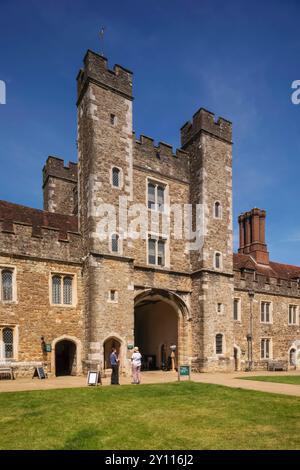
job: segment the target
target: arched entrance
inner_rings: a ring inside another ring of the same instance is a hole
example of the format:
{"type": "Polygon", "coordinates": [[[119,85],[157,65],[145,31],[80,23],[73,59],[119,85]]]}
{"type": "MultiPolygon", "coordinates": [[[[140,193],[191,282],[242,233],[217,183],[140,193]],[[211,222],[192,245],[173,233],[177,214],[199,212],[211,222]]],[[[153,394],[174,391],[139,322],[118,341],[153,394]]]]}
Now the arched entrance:
{"type": "Polygon", "coordinates": [[[64,339],[65,340],[58,341],[55,346],[55,375],[58,376],[76,375],[76,367],[77,363],[76,352],[76,344],[72,341],[64,339]]]}
{"type": "Polygon", "coordinates": [[[121,342],[115,337],[111,337],[107,339],[106,340],[103,345],[104,363],[104,369],[109,369],[111,368],[110,361],[110,356],[112,349],[112,348],[116,348],[118,355],[120,359],[121,346],[121,342]]]}
{"type": "Polygon", "coordinates": [[[289,364],[290,368],[296,368],[296,348],[292,347],[291,349],[290,347],[289,354],[289,364]]]}
{"type": "Polygon", "coordinates": [[[168,291],[157,289],[152,289],[149,291],[145,291],[138,295],[135,300],[134,323],[134,344],[139,347],[143,357],[143,368],[147,370],[166,369],[170,369],[172,365],[171,357],[172,353],[171,346],[176,345],[175,356],[175,365],[178,366],[178,361],[183,362],[187,362],[187,328],[185,325],[185,321],[188,315],[187,308],[181,298],[177,295],[168,291]]]}

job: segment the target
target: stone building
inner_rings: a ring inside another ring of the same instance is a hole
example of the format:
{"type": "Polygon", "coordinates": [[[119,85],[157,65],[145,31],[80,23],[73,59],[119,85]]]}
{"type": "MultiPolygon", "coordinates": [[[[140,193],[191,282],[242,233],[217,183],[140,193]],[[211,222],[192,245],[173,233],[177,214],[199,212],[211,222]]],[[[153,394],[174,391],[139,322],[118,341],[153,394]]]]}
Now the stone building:
{"type": "Polygon", "coordinates": [[[243,369],[249,367],[265,368],[271,360],[282,361],[292,367],[300,367],[299,307],[300,303],[300,267],[284,265],[270,261],[265,240],[265,212],[256,208],[239,216],[240,246],[238,254],[233,254],[232,231],[232,124],[223,118],[216,119],[212,113],[202,108],[181,129],[181,148],[174,153],[171,146],[161,141],[156,147],[152,138],[142,135],[137,139],[132,128],[132,73],[119,65],[109,71],[106,58],[88,50],[78,77],[78,162],[64,166],[64,161],[55,157],[48,157],[43,172],[44,211],[0,201],[0,361],[12,364],[18,374],[31,373],[36,363],[45,362],[49,372],[57,375],[78,374],[89,369],[110,367],[108,357],[112,345],[118,348],[122,372],[128,372],[132,347],[136,343],[142,350],[145,368],[165,368],[174,349],[177,364],[191,363],[194,370],[202,371],[243,369]]]}

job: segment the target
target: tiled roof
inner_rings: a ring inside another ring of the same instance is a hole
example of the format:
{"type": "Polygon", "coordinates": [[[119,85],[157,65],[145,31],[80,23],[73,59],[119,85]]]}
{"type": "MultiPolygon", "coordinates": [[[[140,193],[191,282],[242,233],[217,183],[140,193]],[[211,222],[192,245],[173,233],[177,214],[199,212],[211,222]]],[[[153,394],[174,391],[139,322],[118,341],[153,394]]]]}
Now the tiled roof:
{"type": "Polygon", "coordinates": [[[53,213],[24,206],[0,200],[0,221],[4,221],[7,223],[17,223],[29,225],[36,227],[56,229],[63,233],[70,232],[78,232],[78,218],[75,216],[53,213]]]}
{"type": "Polygon", "coordinates": [[[300,267],[298,266],[283,264],[270,261],[269,265],[264,265],[256,263],[254,259],[250,255],[234,253],[233,257],[233,261],[234,269],[237,270],[249,269],[264,275],[268,277],[273,277],[281,279],[286,279],[290,280],[293,279],[300,278],[300,267]]]}

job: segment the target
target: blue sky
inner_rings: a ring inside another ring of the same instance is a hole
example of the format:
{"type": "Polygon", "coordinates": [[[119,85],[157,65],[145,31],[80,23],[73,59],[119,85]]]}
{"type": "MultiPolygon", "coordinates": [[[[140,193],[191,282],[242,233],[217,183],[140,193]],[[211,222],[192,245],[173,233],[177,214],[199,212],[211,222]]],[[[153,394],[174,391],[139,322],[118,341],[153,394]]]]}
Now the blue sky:
{"type": "Polygon", "coordinates": [[[300,149],[300,106],[291,103],[291,83],[300,77],[300,38],[299,31],[300,1],[281,1],[187,0],[127,1],[75,0],[46,1],[30,0],[0,0],[0,80],[5,80],[7,87],[7,105],[0,105],[0,199],[42,208],[41,171],[47,155],[57,155],[67,160],[76,160],[76,76],[87,48],[100,52],[98,32],[102,25],[107,26],[103,50],[111,68],[116,62],[134,71],[134,130],[179,147],[179,129],[201,105],[233,122],[234,141],[233,154],[234,223],[237,236],[237,214],[255,206],[267,210],[267,239],[272,260],[300,265],[300,212],[299,201],[300,149]]]}

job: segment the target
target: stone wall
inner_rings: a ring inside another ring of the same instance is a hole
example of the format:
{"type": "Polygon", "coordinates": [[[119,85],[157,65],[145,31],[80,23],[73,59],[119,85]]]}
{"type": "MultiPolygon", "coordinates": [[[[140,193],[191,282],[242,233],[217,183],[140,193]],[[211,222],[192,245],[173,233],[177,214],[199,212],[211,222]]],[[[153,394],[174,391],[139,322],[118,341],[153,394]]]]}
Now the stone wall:
{"type": "MultiPolygon", "coordinates": [[[[45,342],[51,344],[60,337],[76,338],[84,349],[84,335],[85,321],[82,306],[82,294],[81,267],[73,263],[71,264],[39,259],[25,259],[1,255],[0,260],[0,266],[12,268],[15,274],[14,293],[14,300],[10,302],[0,302],[0,325],[12,327],[14,331],[14,338],[17,347],[14,359],[16,364],[37,361],[48,362],[52,368],[47,371],[54,373],[53,366],[53,360],[50,353],[44,355],[41,345],[41,337],[44,336],[45,342]],[[51,304],[51,276],[55,273],[68,274],[74,277],[73,286],[74,306],[56,306],[51,304]]],[[[24,364],[20,366],[22,370],[26,370],[24,364]]],[[[31,373],[30,366],[27,373],[31,373]]]]}

